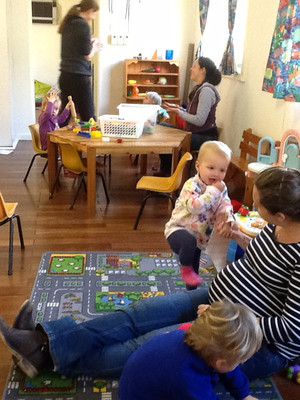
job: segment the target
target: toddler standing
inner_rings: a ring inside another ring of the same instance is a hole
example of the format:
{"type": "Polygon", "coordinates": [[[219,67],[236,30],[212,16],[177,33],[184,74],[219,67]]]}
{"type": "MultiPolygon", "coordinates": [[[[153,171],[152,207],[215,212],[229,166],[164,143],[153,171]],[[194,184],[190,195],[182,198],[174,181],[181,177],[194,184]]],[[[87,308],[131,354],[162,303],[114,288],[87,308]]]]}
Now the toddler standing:
{"type": "MultiPolygon", "coordinates": [[[[145,97],[143,101],[144,104],[152,104],[161,106],[162,102],[161,96],[156,92],[147,92],[145,97]]],[[[165,121],[165,120],[169,119],[169,115],[165,109],[161,107],[160,106],[157,117],[157,124],[158,124],[165,121]]]]}
{"type": "Polygon", "coordinates": [[[195,167],[197,171],[196,175],[185,183],[177,200],[171,218],[165,228],[165,235],[173,251],[178,254],[181,265],[180,269],[182,278],[187,284],[187,290],[193,289],[202,282],[198,274],[201,251],[205,249],[208,243],[214,228],[217,216],[225,221],[219,233],[225,237],[229,237],[231,230],[231,224],[234,220],[232,205],[227,193],[227,189],[224,180],[231,157],[231,151],[229,147],[222,142],[216,141],[208,141],[201,145],[195,167]]]}

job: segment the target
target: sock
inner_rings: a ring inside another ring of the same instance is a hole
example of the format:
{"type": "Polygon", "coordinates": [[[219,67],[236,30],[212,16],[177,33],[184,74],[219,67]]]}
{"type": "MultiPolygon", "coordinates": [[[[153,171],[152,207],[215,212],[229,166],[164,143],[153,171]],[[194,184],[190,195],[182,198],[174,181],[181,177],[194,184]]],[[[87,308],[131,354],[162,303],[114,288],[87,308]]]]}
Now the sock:
{"type": "Polygon", "coordinates": [[[180,270],[183,281],[192,286],[196,286],[201,285],[202,281],[202,280],[195,271],[194,271],[192,266],[181,266],[180,270]]]}

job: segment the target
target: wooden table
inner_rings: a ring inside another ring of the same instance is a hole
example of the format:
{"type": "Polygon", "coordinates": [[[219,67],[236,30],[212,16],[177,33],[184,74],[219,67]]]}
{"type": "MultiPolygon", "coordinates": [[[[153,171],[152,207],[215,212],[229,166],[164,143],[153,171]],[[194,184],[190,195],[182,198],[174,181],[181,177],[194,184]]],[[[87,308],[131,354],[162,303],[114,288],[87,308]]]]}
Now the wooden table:
{"type": "Polygon", "coordinates": [[[79,150],[87,154],[87,167],[88,171],[87,178],[87,194],[88,210],[92,213],[96,213],[96,154],[143,154],[142,161],[141,173],[145,175],[146,169],[146,162],[147,154],[172,154],[172,172],[176,168],[179,158],[179,151],[183,153],[190,150],[191,133],[165,126],[157,125],[153,134],[143,134],[139,139],[122,139],[121,143],[117,143],[117,138],[110,138],[110,141],[106,142],[101,139],[89,138],[78,136],[71,130],[64,128],[48,133],[48,165],[49,187],[50,194],[55,179],[57,168],[57,143],[61,140],[69,142],[79,150]]]}

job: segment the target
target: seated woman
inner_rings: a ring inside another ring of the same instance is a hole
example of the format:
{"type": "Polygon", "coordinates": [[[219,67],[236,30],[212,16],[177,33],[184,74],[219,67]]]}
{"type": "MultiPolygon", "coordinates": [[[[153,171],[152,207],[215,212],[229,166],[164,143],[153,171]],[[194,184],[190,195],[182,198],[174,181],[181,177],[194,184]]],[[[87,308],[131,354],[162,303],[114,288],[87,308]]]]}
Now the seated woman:
{"type": "MultiPolygon", "coordinates": [[[[261,217],[268,222],[259,235],[251,240],[246,250],[245,257],[228,265],[219,272],[209,288],[205,287],[190,291],[152,298],[136,303],[126,309],[113,312],[79,324],[69,317],[39,324],[35,327],[32,321],[32,305],[27,301],[20,310],[12,329],[0,317],[0,335],[15,357],[17,363],[28,376],[34,376],[46,368],[53,368],[60,373],[70,376],[81,374],[97,377],[118,378],[129,356],[146,341],[158,333],[167,332],[177,328],[179,324],[195,319],[199,305],[226,300],[244,305],[256,315],[263,333],[263,342],[260,350],[240,367],[250,380],[272,375],[288,365],[290,360],[300,356],[300,170],[272,167],[260,173],[256,178],[253,195],[254,203],[261,217]]],[[[249,240],[238,230],[232,230],[232,238],[245,245],[249,240]]],[[[219,226],[215,229],[222,229],[223,222],[219,220],[219,226]]]]}
{"type": "MultiPolygon", "coordinates": [[[[204,57],[199,57],[193,64],[191,68],[191,78],[196,84],[189,95],[187,108],[185,109],[176,104],[171,104],[164,101],[163,106],[168,113],[175,113],[186,122],[186,130],[192,132],[191,141],[191,150],[198,150],[205,141],[218,140],[218,131],[216,121],[216,110],[221,98],[216,86],[220,83],[222,78],[221,73],[211,59],[204,57]]],[[[171,157],[167,154],[160,155],[161,163],[161,175],[169,175],[171,168],[171,157]]]]}

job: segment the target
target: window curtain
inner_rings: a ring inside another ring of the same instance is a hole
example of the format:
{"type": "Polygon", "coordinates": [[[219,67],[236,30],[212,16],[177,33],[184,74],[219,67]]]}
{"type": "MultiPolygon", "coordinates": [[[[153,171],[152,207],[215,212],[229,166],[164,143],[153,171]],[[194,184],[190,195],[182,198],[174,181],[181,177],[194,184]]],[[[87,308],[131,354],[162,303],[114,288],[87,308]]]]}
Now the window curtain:
{"type": "Polygon", "coordinates": [[[221,71],[223,75],[231,75],[235,73],[234,64],[234,49],[233,38],[232,33],[234,28],[235,16],[236,12],[237,0],[228,0],[228,22],[229,36],[225,52],[224,52],[220,66],[220,71],[221,71]]]}
{"type": "Polygon", "coordinates": [[[300,102],[300,0],[280,0],[276,23],[269,56],[265,73],[262,90],[272,93],[274,98],[295,102],[300,102]]]}
{"type": "Polygon", "coordinates": [[[201,38],[199,42],[196,54],[196,58],[199,58],[201,54],[202,39],[204,32],[206,24],[207,19],[207,15],[209,6],[209,0],[199,0],[199,16],[200,24],[201,38]]]}

